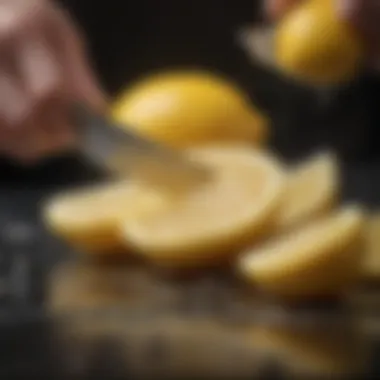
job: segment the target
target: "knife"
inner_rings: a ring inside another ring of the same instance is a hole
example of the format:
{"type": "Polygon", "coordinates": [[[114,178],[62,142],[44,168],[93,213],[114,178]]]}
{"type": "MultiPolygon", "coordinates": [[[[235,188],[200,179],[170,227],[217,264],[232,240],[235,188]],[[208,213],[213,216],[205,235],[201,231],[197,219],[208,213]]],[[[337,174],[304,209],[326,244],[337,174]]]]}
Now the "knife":
{"type": "Polygon", "coordinates": [[[163,146],[138,135],[130,130],[124,125],[120,125],[110,120],[106,116],[94,113],[85,106],[81,104],[74,106],[74,116],[80,132],[80,151],[89,161],[105,169],[112,174],[123,177],[130,176],[140,181],[146,182],[153,186],[186,187],[200,184],[210,177],[209,171],[201,165],[191,161],[181,153],[163,146]]]}

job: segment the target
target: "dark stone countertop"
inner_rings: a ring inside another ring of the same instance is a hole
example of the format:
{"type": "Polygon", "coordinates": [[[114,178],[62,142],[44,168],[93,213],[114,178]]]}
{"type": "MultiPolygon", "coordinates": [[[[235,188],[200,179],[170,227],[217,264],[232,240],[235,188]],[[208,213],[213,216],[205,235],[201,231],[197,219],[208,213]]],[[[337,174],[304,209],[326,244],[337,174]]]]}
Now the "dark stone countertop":
{"type": "MultiPolygon", "coordinates": [[[[95,169],[85,164],[77,156],[57,160],[39,168],[24,170],[3,163],[0,169],[4,176],[0,185],[0,271],[9,281],[5,284],[4,293],[0,300],[0,374],[9,379],[15,378],[22,379],[34,374],[46,379],[57,374],[57,369],[63,377],[65,367],[54,353],[62,353],[59,342],[54,340],[50,330],[51,322],[43,313],[43,303],[47,279],[52,268],[59,262],[70,256],[70,250],[62,243],[53,238],[45,229],[40,216],[40,208],[46,198],[58,190],[91,182],[102,177],[95,169]]],[[[359,201],[372,210],[380,207],[380,165],[376,163],[364,163],[346,164],[343,168],[343,199],[349,201],[359,201]]],[[[375,333],[367,336],[370,348],[367,357],[373,373],[380,374],[379,369],[375,368],[380,356],[378,349],[380,340],[375,333]]],[[[86,367],[82,372],[83,377],[92,371],[86,367]]],[[[343,324],[345,316],[341,315],[343,324]]]]}

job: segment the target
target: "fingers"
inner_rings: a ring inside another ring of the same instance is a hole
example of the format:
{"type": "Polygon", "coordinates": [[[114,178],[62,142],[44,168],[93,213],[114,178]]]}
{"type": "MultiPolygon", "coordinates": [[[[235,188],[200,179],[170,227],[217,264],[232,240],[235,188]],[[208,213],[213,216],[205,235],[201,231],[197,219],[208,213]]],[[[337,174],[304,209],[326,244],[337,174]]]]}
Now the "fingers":
{"type": "Polygon", "coordinates": [[[57,46],[57,54],[61,59],[63,65],[66,85],[70,96],[77,100],[85,103],[95,110],[104,111],[106,103],[104,93],[100,88],[87,58],[84,47],[77,30],[75,30],[66,17],[61,17],[61,14],[57,12],[55,18],[54,25],[55,31],[54,35],[55,39],[55,46],[57,46]]]}
{"type": "Polygon", "coordinates": [[[19,76],[15,75],[14,68],[10,68],[7,64],[3,63],[0,66],[0,123],[1,127],[0,131],[0,135],[6,135],[10,133],[15,133],[19,126],[22,125],[29,110],[29,101],[23,89],[21,81],[17,80],[19,76]]]}
{"type": "Polygon", "coordinates": [[[380,2],[377,0],[337,0],[337,11],[341,17],[349,21],[360,34],[367,47],[370,57],[380,69],[380,2]]]}
{"type": "MultiPolygon", "coordinates": [[[[53,148],[57,139],[49,129],[49,123],[60,123],[60,119],[56,117],[47,121],[45,115],[53,110],[59,110],[63,103],[63,96],[60,92],[62,85],[62,70],[46,38],[44,20],[40,18],[38,23],[30,28],[25,28],[19,31],[16,37],[12,42],[13,46],[13,54],[16,56],[12,66],[14,73],[8,80],[18,81],[18,93],[9,99],[9,103],[18,104],[20,99],[24,100],[22,110],[20,105],[13,113],[15,117],[9,121],[15,131],[8,136],[3,136],[3,149],[9,156],[23,161],[27,160],[32,161],[43,155],[53,148]]],[[[7,110],[3,109],[1,114],[5,114],[7,110]]],[[[4,107],[9,107],[6,103],[4,107]]]]}
{"type": "Polygon", "coordinates": [[[267,0],[265,3],[265,7],[267,15],[273,20],[277,20],[281,17],[290,9],[295,5],[301,1],[304,1],[302,0],[267,0]]]}
{"type": "Polygon", "coordinates": [[[33,163],[44,157],[60,153],[72,147],[75,137],[68,122],[65,117],[56,110],[52,110],[49,112],[45,112],[42,117],[38,117],[39,124],[33,123],[31,127],[23,129],[22,133],[12,136],[9,140],[7,145],[3,150],[8,156],[24,163],[33,163]]]}
{"type": "MultiPolygon", "coordinates": [[[[63,143],[61,136],[50,133],[48,130],[43,129],[33,130],[31,129],[26,131],[24,135],[12,142],[3,149],[3,152],[9,157],[25,164],[32,164],[40,160],[45,157],[54,155],[64,151],[66,147],[63,143]]],[[[66,126],[62,126],[62,128],[66,128],[66,126]]]]}
{"type": "Polygon", "coordinates": [[[5,11],[7,10],[0,7],[0,18],[3,17],[3,23],[0,19],[0,127],[0,135],[12,133],[23,122],[29,106],[28,101],[23,89],[23,85],[17,66],[17,54],[14,47],[16,36],[15,30],[10,20],[17,20],[5,11]]]}
{"type": "Polygon", "coordinates": [[[22,77],[24,88],[28,95],[34,102],[33,106],[37,107],[44,104],[44,100],[54,96],[63,96],[63,90],[62,69],[59,62],[52,49],[44,37],[36,33],[29,38],[22,39],[19,43],[18,53],[18,63],[20,74],[22,77]]]}
{"type": "Polygon", "coordinates": [[[0,151],[15,159],[25,162],[32,162],[44,156],[72,147],[75,141],[75,131],[68,119],[70,107],[74,101],[81,100],[99,111],[104,108],[104,96],[99,88],[88,63],[80,40],[68,19],[52,5],[41,0],[10,0],[0,3],[0,8],[7,8],[8,12],[0,13],[0,46],[0,151]],[[29,16],[23,19],[19,14],[26,15],[25,3],[29,8],[29,16]],[[16,12],[15,7],[20,7],[21,13],[16,12]],[[17,24],[12,23],[16,16],[17,24]]]}

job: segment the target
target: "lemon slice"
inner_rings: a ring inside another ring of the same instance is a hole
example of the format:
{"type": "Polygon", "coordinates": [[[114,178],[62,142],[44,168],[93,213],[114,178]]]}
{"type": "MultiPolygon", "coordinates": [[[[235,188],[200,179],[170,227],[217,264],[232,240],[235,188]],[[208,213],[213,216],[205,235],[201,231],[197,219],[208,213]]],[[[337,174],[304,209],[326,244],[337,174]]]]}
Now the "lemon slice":
{"type": "Polygon", "coordinates": [[[46,223],[52,231],[77,247],[91,252],[104,253],[121,247],[118,229],[120,219],[138,218],[153,210],[158,208],[164,204],[164,198],[158,194],[133,183],[122,182],[104,185],[73,191],[55,197],[46,204],[44,216],[46,223]]]}
{"type": "Polygon", "coordinates": [[[375,281],[380,281],[380,214],[375,214],[371,216],[367,222],[366,231],[365,231],[363,267],[363,271],[362,275],[364,280],[375,281]]]}
{"type": "Polygon", "coordinates": [[[251,250],[242,255],[238,263],[238,270],[249,281],[256,284],[265,291],[279,296],[310,297],[319,296],[336,295],[358,278],[362,256],[358,248],[364,224],[364,215],[360,208],[353,206],[348,206],[334,214],[269,242],[263,247],[251,250]]]}
{"type": "Polygon", "coordinates": [[[271,156],[247,147],[213,147],[193,149],[189,153],[190,158],[213,169],[213,177],[208,183],[190,193],[167,209],[141,221],[129,220],[124,224],[123,235],[127,242],[132,242],[135,248],[144,256],[157,263],[168,265],[197,265],[228,257],[260,234],[274,218],[280,203],[284,181],[283,172],[279,163],[271,156]]]}
{"type": "Polygon", "coordinates": [[[309,160],[290,171],[288,182],[286,187],[282,209],[280,210],[278,218],[278,227],[281,229],[295,226],[323,215],[330,211],[337,197],[339,186],[339,171],[337,162],[335,156],[329,153],[324,152],[313,157],[309,160]]]}

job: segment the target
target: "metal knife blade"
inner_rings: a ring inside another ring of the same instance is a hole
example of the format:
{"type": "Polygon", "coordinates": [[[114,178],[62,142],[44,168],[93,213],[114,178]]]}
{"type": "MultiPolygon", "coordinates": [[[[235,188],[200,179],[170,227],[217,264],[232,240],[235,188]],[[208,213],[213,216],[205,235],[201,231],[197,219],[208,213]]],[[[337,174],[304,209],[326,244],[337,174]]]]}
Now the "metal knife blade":
{"type": "Polygon", "coordinates": [[[97,165],[105,168],[117,176],[124,176],[129,175],[143,181],[156,185],[180,184],[186,186],[201,182],[209,178],[209,171],[202,166],[187,159],[180,153],[144,138],[130,131],[123,125],[118,125],[104,116],[96,114],[89,110],[84,105],[75,105],[75,120],[80,127],[81,139],[81,153],[88,159],[97,165]]]}

